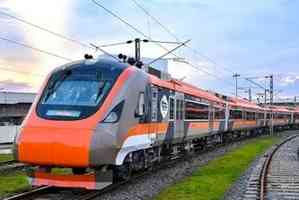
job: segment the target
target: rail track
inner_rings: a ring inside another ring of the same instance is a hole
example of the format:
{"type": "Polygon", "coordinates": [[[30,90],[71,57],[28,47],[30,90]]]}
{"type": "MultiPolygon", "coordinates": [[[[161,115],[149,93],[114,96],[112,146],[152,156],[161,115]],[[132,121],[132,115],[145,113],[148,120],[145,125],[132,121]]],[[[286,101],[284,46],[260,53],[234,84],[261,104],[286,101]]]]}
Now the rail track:
{"type": "Polygon", "coordinates": [[[66,189],[62,188],[57,188],[49,186],[45,186],[43,187],[38,187],[33,189],[29,191],[18,194],[11,197],[5,198],[5,200],[25,200],[41,199],[45,200],[50,199],[65,199],[88,200],[93,199],[100,194],[104,192],[105,191],[90,191],[78,189],[76,191],[75,189],[71,190],[66,189]]]}
{"type": "Polygon", "coordinates": [[[282,142],[275,146],[270,150],[260,159],[258,163],[254,169],[250,178],[247,185],[247,190],[243,196],[243,200],[268,200],[299,199],[299,163],[297,154],[297,150],[299,146],[299,135],[294,135],[289,137],[282,142]]]}
{"type": "Polygon", "coordinates": [[[0,173],[4,172],[6,173],[10,171],[14,171],[28,167],[28,165],[27,164],[19,163],[13,160],[9,160],[11,161],[6,161],[0,162],[0,173]]]}
{"type": "Polygon", "coordinates": [[[17,161],[11,160],[7,161],[4,161],[0,162],[0,167],[13,164],[17,161]]]}
{"type": "Polygon", "coordinates": [[[190,159],[194,158],[194,157],[220,147],[223,146],[254,137],[252,136],[247,136],[240,138],[235,138],[234,140],[219,144],[214,146],[210,146],[194,154],[172,160],[168,160],[167,162],[163,162],[156,167],[146,171],[135,174],[131,179],[115,184],[113,184],[102,189],[103,190],[92,191],[81,189],[70,189],[62,188],[48,187],[43,187],[33,188],[32,190],[25,192],[9,197],[5,198],[5,200],[22,200],[27,199],[25,200],[41,199],[45,200],[50,199],[68,199],[85,200],[89,200],[94,199],[99,196],[115,189],[129,182],[131,182],[146,175],[150,175],[151,173],[164,168],[167,168],[183,160],[190,159]]]}
{"type": "MultiPolygon", "coordinates": [[[[46,200],[49,199],[68,199],[85,200],[89,200],[94,199],[99,196],[104,194],[117,188],[129,182],[131,182],[139,178],[151,174],[152,170],[141,173],[135,174],[130,180],[111,185],[106,187],[101,190],[94,191],[90,191],[82,189],[70,189],[62,188],[48,187],[43,187],[35,188],[30,191],[22,193],[6,198],[4,200],[9,200],[40,199],[46,200]]],[[[235,139],[235,140],[212,147],[207,148],[193,155],[187,157],[189,159],[217,148],[221,146],[224,146],[241,140],[248,139],[248,136],[243,138],[235,139]]],[[[185,156],[177,159],[166,162],[161,164],[153,170],[153,171],[159,170],[163,168],[171,166],[177,162],[179,162],[184,159],[186,159],[185,156]]]]}
{"type": "Polygon", "coordinates": [[[273,199],[299,199],[299,164],[297,156],[297,151],[299,144],[299,140],[298,135],[287,138],[285,141],[284,141],[275,147],[273,151],[269,154],[264,163],[260,176],[260,194],[259,196],[260,200],[273,199]]]}
{"type": "Polygon", "coordinates": [[[127,183],[135,180],[138,178],[142,177],[152,172],[148,171],[147,171],[143,173],[140,173],[134,176],[129,180],[110,185],[100,190],[92,190],[78,189],[58,188],[49,186],[37,187],[32,189],[32,190],[21,193],[15,195],[10,197],[4,198],[4,200],[31,200],[38,199],[47,200],[58,199],[62,199],[66,200],[67,199],[72,200],[76,199],[77,200],[89,200],[94,199],[100,195],[104,194],[117,188],[127,183]]]}

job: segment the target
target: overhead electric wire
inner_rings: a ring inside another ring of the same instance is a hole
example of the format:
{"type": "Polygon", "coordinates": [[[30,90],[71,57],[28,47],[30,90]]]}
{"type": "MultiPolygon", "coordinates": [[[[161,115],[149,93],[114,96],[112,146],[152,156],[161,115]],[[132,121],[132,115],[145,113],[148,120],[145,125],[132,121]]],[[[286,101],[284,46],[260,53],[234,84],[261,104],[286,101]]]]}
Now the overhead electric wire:
{"type": "Polygon", "coordinates": [[[138,7],[147,15],[151,18],[158,24],[167,32],[174,38],[175,38],[177,42],[180,42],[180,39],[174,34],[165,26],[154,16],[150,14],[150,12],[146,9],[141,4],[135,0],[132,0],[133,3],[138,7]]]}
{"type": "Polygon", "coordinates": [[[132,43],[132,41],[127,41],[125,42],[121,42],[106,44],[104,45],[100,45],[100,47],[107,47],[116,46],[128,44],[132,43]]]}
{"type": "Polygon", "coordinates": [[[98,46],[92,43],[89,44],[97,50],[100,49],[103,53],[113,58],[118,61],[120,61],[120,59],[119,59],[115,56],[112,54],[111,54],[108,52],[102,49],[98,46]]]}
{"type": "Polygon", "coordinates": [[[162,43],[167,44],[182,44],[182,42],[176,42],[170,41],[166,41],[152,40],[146,40],[147,42],[160,43],[164,44],[162,43]]]}
{"type": "Polygon", "coordinates": [[[245,79],[255,85],[264,90],[268,90],[266,88],[259,84],[255,82],[248,78],[245,78],[245,79]]]}
{"type": "Polygon", "coordinates": [[[16,20],[18,21],[26,24],[41,30],[56,36],[63,39],[67,40],[73,43],[75,43],[87,48],[92,48],[92,47],[88,45],[77,40],[71,38],[67,36],[55,32],[38,25],[34,24],[33,23],[18,17],[12,15],[2,11],[0,11],[0,15],[1,14],[16,20]]]}
{"type": "Polygon", "coordinates": [[[150,65],[166,56],[176,50],[185,45],[192,40],[190,40],[190,39],[186,41],[173,49],[168,52],[167,52],[159,57],[146,64],[146,65],[150,65]]]}
{"type": "MultiPolygon", "coordinates": [[[[194,53],[203,58],[214,64],[216,67],[219,66],[215,61],[209,57],[199,52],[195,49],[187,45],[185,46],[194,52],[194,53]]],[[[235,72],[231,70],[230,69],[225,67],[221,67],[223,69],[228,72],[234,74],[235,72]]],[[[217,67],[219,68],[221,68],[219,67],[217,67]]]]}
{"type": "Polygon", "coordinates": [[[202,69],[203,68],[200,68],[191,63],[187,62],[183,62],[185,63],[192,67],[193,68],[202,72],[206,73],[206,74],[218,79],[220,79],[224,82],[228,83],[230,85],[235,85],[230,82],[217,75],[214,74],[202,69]]]}
{"type": "MultiPolygon", "coordinates": [[[[136,32],[140,34],[144,37],[150,40],[152,40],[153,39],[149,36],[148,36],[140,30],[131,24],[115,13],[101,4],[97,1],[95,0],[91,0],[94,4],[100,7],[106,11],[108,13],[119,20],[120,21],[125,24],[136,32]]],[[[223,80],[225,80],[221,78],[211,73],[207,73],[206,71],[201,69],[200,67],[196,67],[196,66],[188,62],[185,63],[200,71],[217,78],[218,80],[219,78],[223,80]]],[[[157,45],[164,49],[164,50],[169,51],[169,50],[159,43],[154,43],[157,45]]],[[[180,57],[173,53],[170,53],[173,55],[178,58],[180,58],[180,57]]],[[[230,84],[232,84],[231,81],[230,84]]]]}
{"type": "Polygon", "coordinates": [[[41,53],[42,53],[55,57],[65,60],[69,61],[73,61],[72,59],[61,56],[55,53],[50,52],[45,50],[40,49],[27,44],[22,43],[17,41],[6,38],[0,36],[0,39],[7,42],[12,43],[17,45],[22,46],[26,48],[33,49],[31,50],[37,51],[41,53]]]}
{"type": "MultiPolygon", "coordinates": [[[[168,52],[170,50],[168,49],[159,43],[154,41],[151,37],[147,35],[143,32],[134,26],[124,19],[122,18],[118,15],[109,9],[105,7],[105,6],[101,4],[97,1],[95,0],[91,0],[94,4],[103,9],[108,13],[119,20],[126,25],[132,29],[136,32],[138,33],[149,40],[154,42],[154,45],[155,44],[164,49],[164,50],[168,52]]],[[[172,53],[171,54],[173,55],[177,57],[179,57],[176,54],[172,53]]]]}
{"type": "MultiPolygon", "coordinates": [[[[147,9],[138,2],[136,1],[138,0],[130,0],[138,7],[147,15],[151,18],[163,29],[170,35],[178,42],[180,42],[180,39],[171,31],[164,25],[160,22],[158,18],[151,14],[150,13],[147,9]]],[[[216,66],[218,66],[218,64],[213,60],[207,56],[199,52],[195,49],[194,49],[188,45],[185,46],[194,52],[194,54],[198,55],[212,63],[216,66]]],[[[221,67],[225,70],[231,73],[236,73],[231,70],[227,68],[223,67],[221,67]]]]}
{"type": "MultiPolygon", "coordinates": [[[[91,46],[88,44],[64,35],[53,31],[43,27],[35,24],[26,20],[12,15],[2,11],[0,11],[0,14],[4,15],[11,18],[23,23],[48,33],[60,38],[68,41],[79,45],[83,47],[95,50],[95,49],[101,51],[103,53],[109,55],[107,56],[112,56],[108,52],[102,49],[102,47],[112,46],[113,44],[108,45],[99,45],[95,47],[95,45],[91,45],[91,46]]],[[[114,56],[111,57],[115,58],[114,56]]],[[[114,45],[118,45],[116,44],[114,44],[114,45]]],[[[117,60],[119,60],[118,58],[117,60]]]]}
{"type": "Polygon", "coordinates": [[[115,13],[111,11],[112,10],[106,8],[106,7],[99,3],[95,0],[91,0],[93,3],[105,10],[105,11],[119,20],[123,23],[130,27],[132,29],[136,32],[137,32],[143,36],[147,38],[149,38],[149,36],[148,36],[134,26],[119,16],[115,13]]]}

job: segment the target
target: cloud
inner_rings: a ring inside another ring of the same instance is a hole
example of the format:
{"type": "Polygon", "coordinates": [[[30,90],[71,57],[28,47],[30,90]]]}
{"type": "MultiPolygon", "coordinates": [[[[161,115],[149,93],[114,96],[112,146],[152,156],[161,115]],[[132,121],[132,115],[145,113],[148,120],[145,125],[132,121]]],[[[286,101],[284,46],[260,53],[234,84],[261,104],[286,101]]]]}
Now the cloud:
{"type": "Polygon", "coordinates": [[[2,88],[6,90],[6,91],[10,91],[27,92],[32,92],[34,91],[34,87],[33,89],[32,86],[25,82],[17,82],[11,79],[7,79],[7,80],[0,81],[0,88],[2,88]]]}
{"type": "MultiPolygon", "coordinates": [[[[55,1],[50,1],[28,0],[24,1],[10,0],[1,4],[1,7],[11,12],[16,16],[39,26],[44,27],[57,33],[66,34],[68,30],[68,25],[69,17],[72,7],[72,0],[65,0],[58,3],[55,1]]],[[[41,49],[61,55],[65,57],[72,57],[77,49],[67,45],[64,40],[62,40],[50,34],[20,22],[14,21],[15,28],[19,29],[15,33],[22,34],[22,38],[18,38],[18,41],[32,46],[41,49]]],[[[65,61],[43,53],[39,53],[23,47],[17,47],[31,53],[31,62],[33,69],[40,72],[49,70],[46,68],[52,68],[56,65],[61,64],[65,61]]],[[[14,35],[15,32],[9,28],[10,38],[14,35]]],[[[17,54],[18,56],[23,54],[17,54]]]]}
{"type": "Polygon", "coordinates": [[[292,85],[299,81],[299,75],[289,75],[285,76],[281,78],[280,79],[278,83],[282,86],[287,86],[292,85]]]}
{"type": "MultiPolygon", "coordinates": [[[[192,38],[190,45],[211,58],[221,66],[215,66],[201,58],[196,58],[184,49],[177,51],[178,55],[186,57],[197,66],[201,67],[222,78],[218,79],[184,64],[172,63],[170,67],[171,73],[177,78],[187,77],[185,80],[199,86],[219,91],[228,90],[233,91],[227,83],[224,87],[224,79],[228,82],[233,80],[230,73],[220,68],[224,66],[245,76],[258,76],[279,73],[283,69],[288,72],[294,72],[298,74],[297,59],[299,38],[298,33],[298,17],[297,6],[299,2],[286,0],[266,2],[257,0],[249,1],[221,1],[211,0],[207,1],[191,0],[155,0],[143,1],[139,0],[148,10],[181,39],[192,38]]],[[[142,37],[89,1],[71,0],[56,1],[44,0],[0,0],[0,5],[5,11],[28,20],[36,24],[86,43],[92,42],[102,44],[125,41],[137,37],[142,37]]],[[[0,15],[0,35],[4,36],[74,59],[81,59],[84,53],[94,53],[89,50],[33,28],[0,15]]],[[[14,66],[23,66],[22,70],[44,74],[52,68],[67,62],[63,60],[0,41],[1,58],[9,65],[14,66]]],[[[111,1],[97,0],[147,34],[150,32],[154,40],[175,40],[152,20],[150,20],[150,27],[147,26],[148,17],[131,2],[123,1],[111,1]]],[[[14,73],[0,74],[0,80],[10,79],[29,83],[36,86],[41,83],[39,79],[14,73]]],[[[165,51],[151,44],[143,44],[142,49],[142,56],[155,57],[162,55],[165,51]]],[[[123,53],[133,55],[133,47],[120,46],[105,49],[114,54],[123,53]]],[[[284,78],[281,83],[287,86],[292,86],[294,91],[299,89],[293,86],[298,82],[296,74],[284,78]]],[[[20,71],[20,67],[13,68],[20,71]]]]}

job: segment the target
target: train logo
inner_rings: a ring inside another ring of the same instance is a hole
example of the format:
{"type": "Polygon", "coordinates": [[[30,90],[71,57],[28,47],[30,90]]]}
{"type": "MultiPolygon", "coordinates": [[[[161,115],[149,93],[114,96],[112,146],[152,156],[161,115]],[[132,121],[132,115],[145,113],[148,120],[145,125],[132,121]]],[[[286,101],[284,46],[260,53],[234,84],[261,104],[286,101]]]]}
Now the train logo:
{"type": "Polygon", "coordinates": [[[168,112],[169,105],[168,104],[167,98],[164,94],[160,101],[160,111],[163,119],[167,116],[168,112]]]}

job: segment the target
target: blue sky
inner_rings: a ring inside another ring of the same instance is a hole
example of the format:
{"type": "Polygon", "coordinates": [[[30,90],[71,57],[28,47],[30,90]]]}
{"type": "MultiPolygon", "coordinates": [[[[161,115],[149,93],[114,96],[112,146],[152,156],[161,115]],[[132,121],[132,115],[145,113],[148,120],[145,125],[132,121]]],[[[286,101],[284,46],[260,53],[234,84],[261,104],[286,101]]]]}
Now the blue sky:
{"type": "MultiPolygon", "coordinates": [[[[299,1],[283,0],[262,1],[258,0],[247,1],[185,0],[137,0],[174,33],[180,40],[192,39],[190,45],[200,53],[212,59],[213,63],[203,57],[196,55],[190,50],[186,48],[177,52],[178,56],[185,56],[197,66],[216,75],[211,76],[180,63],[170,63],[170,71],[174,77],[179,78],[186,76],[185,80],[203,88],[230,94],[234,92],[234,82],[231,71],[240,73],[242,77],[251,76],[259,76],[274,74],[276,91],[281,91],[277,96],[281,98],[290,97],[298,94],[299,78],[298,58],[299,48],[299,15],[297,11],[299,7],[299,1]]],[[[37,25],[45,26],[51,30],[87,43],[92,42],[100,44],[122,41],[141,36],[109,15],[102,9],[96,6],[89,0],[63,0],[58,3],[50,0],[29,0],[20,2],[16,0],[0,0],[0,10],[25,19],[37,25]]],[[[19,71],[31,73],[30,75],[4,71],[0,73],[0,87],[4,87],[10,90],[37,90],[44,78],[35,74],[45,74],[58,65],[65,63],[66,61],[11,44],[0,40],[0,66],[19,71]]],[[[4,37],[22,42],[44,50],[50,51],[71,59],[81,59],[85,52],[95,53],[94,52],[35,29],[0,14],[0,37],[4,37]]],[[[97,0],[102,4],[116,12],[148,35],[157,40],[173,41],[174,39],[157,24],[146,16],[131,0],[122,1],[97,0]]],[[[143,49],[143,55],[153,57],[161,55],[164,51],[153,45],[146,44],[143,49]]],[[[131,53],[132,49],[128,47],[106,48],[112,53],[131,53]]],[[[251,86],[248,82],[240,79],[240,86],[245,87],[251,86]]],[[[254,88],[254,94],[261,91],[254,88]]],[[[245,92],[239,91],[245,97],[245,92]]]]}

